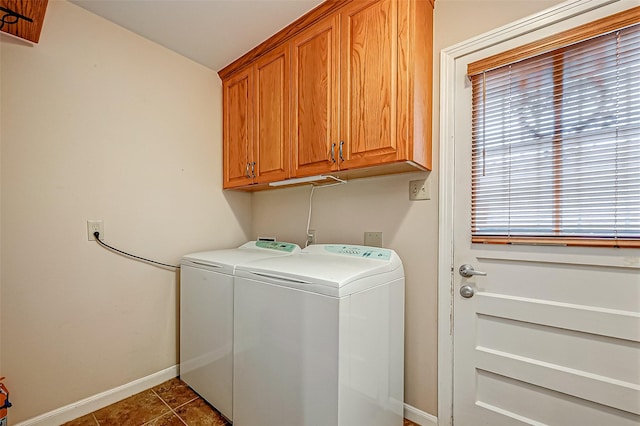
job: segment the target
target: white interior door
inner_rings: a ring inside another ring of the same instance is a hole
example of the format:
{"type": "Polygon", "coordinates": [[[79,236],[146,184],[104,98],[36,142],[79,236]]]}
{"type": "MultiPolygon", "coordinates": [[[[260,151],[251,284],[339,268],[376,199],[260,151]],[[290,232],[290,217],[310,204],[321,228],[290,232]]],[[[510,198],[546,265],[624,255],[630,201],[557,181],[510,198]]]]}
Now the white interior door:
{"type": "MultiPolygon", "coordinates": [[[[466,64],[506,48],[494,45],[489,52],[477,52],[455,59],[454,149],[453,228],[453,423],[460,426],[533,424],[566,425],[640,425],[640,249],[629,249],[471,244],[471,89],[466,76],[466,64]],[[487,275],[464,278],[457,270],[463,265],[469,265],[487,275]]],[[[507,42],[511,48],[518,39],[507,42]]]]}

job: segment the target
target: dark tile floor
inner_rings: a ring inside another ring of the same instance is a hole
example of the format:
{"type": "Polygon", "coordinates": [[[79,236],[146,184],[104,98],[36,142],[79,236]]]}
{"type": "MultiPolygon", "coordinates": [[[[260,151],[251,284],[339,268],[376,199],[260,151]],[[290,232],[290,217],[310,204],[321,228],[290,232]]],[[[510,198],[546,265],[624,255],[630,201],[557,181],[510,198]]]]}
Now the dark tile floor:
{"type": "MultiPolygon", "coordinates": [[[[178,378],[174,378],[151,389],[144,391],[92,413],[64,424],[63,426],[201,426],[232,426],[229,422],[178,378]]],[[[404,426],[418,426],[414,423],[405,419],[404,426]]]]}
{"type": "Polygon", "coordinates": [[[230,423],[179,379],[175,378],[159,385],[82,417],[66,423],[64,426],[183,426],[229,426],[230,423]]]}

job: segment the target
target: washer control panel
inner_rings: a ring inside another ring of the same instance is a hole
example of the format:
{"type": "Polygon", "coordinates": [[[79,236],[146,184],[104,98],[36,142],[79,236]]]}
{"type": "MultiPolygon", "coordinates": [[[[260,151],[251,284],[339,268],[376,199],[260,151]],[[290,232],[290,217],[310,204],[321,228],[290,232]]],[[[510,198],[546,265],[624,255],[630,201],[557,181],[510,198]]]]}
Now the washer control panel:
{"type": "Polygon", "coordinates": [[[280,251],[284,252],[291,253],[298,247],[296,244],[284,242],[270,241],[256,241],[255,244],[256,247],[264,249],[280,251]]]}
{"type": "Polygon", "coordinates": [[[391,250],[381,248],[364,246],[350,245],[324,245],[325,250],[333,254],[349,256],[382,260],[390,261],[391,255],[391,250]]]}

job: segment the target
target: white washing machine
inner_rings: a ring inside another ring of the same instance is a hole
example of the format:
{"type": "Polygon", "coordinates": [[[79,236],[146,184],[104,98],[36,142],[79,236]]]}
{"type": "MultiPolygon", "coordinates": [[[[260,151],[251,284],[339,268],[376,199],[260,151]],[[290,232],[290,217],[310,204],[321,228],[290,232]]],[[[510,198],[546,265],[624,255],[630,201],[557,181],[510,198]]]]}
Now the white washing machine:
{"type": "Polygon", "coordinates": [[[180,321],[180,377],[194,390],[229,419],[233,419],[232,387],[233,381],[233,276],[237,265],[259,259],[288,256],[300,252],[300,247],[292,243],[260,241],[251,241],[237,248],[195,253],[184,256],[181,262],[180,321]]]}
{"type": "Polygon", "coordinates": [[[404,269],[395,251],[382,248],[346,245],[313,245],[292,256],[260,260],[238,267],[236,271],[234,306],[234,426],[401,426],[403,422],[404,328],[404,269]]]}

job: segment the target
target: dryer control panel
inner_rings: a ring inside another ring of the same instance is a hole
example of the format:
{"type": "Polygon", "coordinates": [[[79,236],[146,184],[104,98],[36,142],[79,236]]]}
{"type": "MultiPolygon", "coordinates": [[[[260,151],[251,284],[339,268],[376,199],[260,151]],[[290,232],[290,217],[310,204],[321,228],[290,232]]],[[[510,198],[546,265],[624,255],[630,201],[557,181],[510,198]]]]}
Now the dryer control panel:
{"type": "Polygon", "coordinates": [[[381,248],[355,245],[325,245],[323,249],[333,254],[375,259],[388,261],[391,257],[391,250],[381,248]]]}

